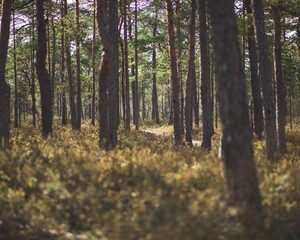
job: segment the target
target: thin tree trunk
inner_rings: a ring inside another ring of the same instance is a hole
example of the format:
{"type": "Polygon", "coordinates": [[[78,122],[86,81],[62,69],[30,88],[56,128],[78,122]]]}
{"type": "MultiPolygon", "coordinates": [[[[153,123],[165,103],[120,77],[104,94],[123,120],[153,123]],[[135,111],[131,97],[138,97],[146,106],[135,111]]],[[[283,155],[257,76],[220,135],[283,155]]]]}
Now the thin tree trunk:
{"type": "Polygon", "coordinates": [[[41,97],[42,113],[42,132],[44,137],[45,137],[52,133],[52,117],[51,95],[51,91],[50,78],[46,68],[47,44],[46,28],[45,24],[44,13],[44,7],[42,1],[36,1],[37,20],[38,38],[37,56],[36,67],[40,88],[41,97]]]}
{"type": "Polygon", "coordinates": [[[30,91],[32,100],[32,111],[33,125],[35,128],[36,124],[36,106],[35,89],[35,75],[34,58],[35,54],[34,47],[35,38],[34,23],[34,17],[33,16],[32,21],[31,46],[31,87],[30,91]]]}
{"type": "Polygon", "coordinates": [[[16,45],[15,28],[15,13],[13,10],[13,47],[14,51],[13,55],[14,67],[14,82],[15,94],[14,111],[14,127],[17,128],[18,128],[18,93],[17,73],[17,67],[16,50],[16,45]]]}
{"type": "Polygon", "coordinates": [[[65,15],[64,4],[65,0],[61,0],[61,24],[62,28],[61,39],[61,82],[62,88],[61,99],[60,110],[60,114],[62,117],[62,125],[66,125],[67,123],[67,112],[66,99],[65,80],[65,25],[64,21],[65,15]]]}
{"type": "Polygon", "coordinates": [[[259,59],[259,75],[262,85],[262,92],[264,115],[265,118],[264,123],[265,126],[266,148],[267,159],[275,159],[277,137],[276,134],[275,108],[274,107],[272,85],[272,77],[271,73],[270,62],[268,52],[268,44],[265,30],[264,15],[263,8],[261,0],[252,0],[252,2],[254,13],[254,23],[256,39],[257,46],[259,59]]]}
{"type": "Polygon", "coordinates": [[[174,27],[173,12],[173,8],[171,0],[165,0],[166,4],[167,17],[168,23],[169,45],[170,65],[171,69],[172,89],[172,98],[173,108],[174,116],[173,114],[174,128],[174,138],[175,144],[178,144],[182,142],[181,116],[180,113],[179,92],[179,83],[177,69],[177,61],[176,52],[174,27]]]}
{"type": "MultiPolygon", "coordinates": [[[[250,64],[251,80],[252,97],[254,106],[254,131],[258,138],[262,140],[263,124],[262,100],[261,95],[261,84],[260,80],[258,76],[257,61],[258,61],[257,56],[255,39],[253,21],[252,23],[248,22],[248,27],[247,31],[248,39],[248,47],[250,64]]],[[[252,0],[244,0],[244,3],[248,14],[252,14],[251,1],[252,0]]]]}
{"type": "MultiPolygon", "coordinates": [[[[50,46],[50,21],[49,12],[47,9],[46,14],[47,20],[46,24],[47,36],[47,57],[48,71],[50,79],[52,80],[51,73],[51,63],[50,46]]],[[[52,87],[52,82],[51,85],[52,87]]]]}
{"type": "Polygon", "coordinates": [[[81,87],[81,79],[80,52],[80,40],[79,31],[80,33],[79,24],[79,0],[76,0],[75,6],[76,18],[76,66],[77,86],[77,98],[76,123],[76,129],[79,130],[81,129],[81,125],[82,109],[81,87]]]}
{"type": "Polygon", "coordinates": [[[54,112],[54,102],[55,84],[55,74],[56,56],[56,31],[54,23],[54,19],[52,16],[52,31],[53,35],[52,40],[52,46],[53,50],[52,55],[52,69],[51,80],[51,88],[52,98],[51,98],[53,110],[54,112]]]}
{"type": "Polygon", "coordinates": [[[193,124],[192,116],[192,112],[193,106],[192,108],[193,100],[193,93],[194,95],[193,88],[195,87],[193,83],[193,78],[195,66],[195,22],[196,4],[196,0],[192,0],[191,5],[190,29],[189,46],[189,57],[188,68],[186,84],[186,92],[185,113],[185,139],[192,147],[192,135],[191,137],[192,129],[192,122],[193,124]]]}
{"type": "MultiPolygon", "coordinates": [[[[125,81],[125,103],[126,108],[125,115],[125,121],[124,128],[128,130],[130,130],[130,94],[129,92],[130,88],[129,83],[129,79],[128,66],[129,68],[128,61],[128,52],[127,25],[127,1],[125,0],[123,0],[124,6],[123,5],[124,11],[124,53],[125,81]]],[[[135,124],[135,113],[133,116],[134,122],[135,124]]],[[[133,108],[135,111],[135,104],[133,104],[133,108]]]]}
{"type": "MultiPolygon", "coordinates": [[[[72,71],[72,64],[70,48],[70,39],[67,26],[64,27],[66,28],[65,35],[65,40],[66,44],[65,49],[66,55],[67,67],[69,86],[69,94],[70,102],[69,100],[71,116],[71,121],[72,129],[74,130],[78,129],[77,122],[77,117],[75,99],[75,93],[74,81],[72,71]]],[[[64,0],[64,18],[66,18],[68,13],[68,9],[67,0],[64,0]]]]}
{"type": "MultiPolygon", "coordinates": [[[[138,48],[137,40],[138,36],[137,20],[138,22],[137,13],[138,10],[137,5],[137,0],[135,0],[135,111],[135,122],[136,130],[138,130],[139,124],[139,98],[138,79],[138,48]]],[[[143,120],[145,117],[145,101],[143,96],[143,120]]],[[[143,94],[145,93],[143,92],[142,92],[143,94]]],[[[143,89],[142,91],[144,91],[143,89]]]]}
{"type": "Polygon", "coordinates": [[[210,87],[210,70],[208,48],[208,38],[207,34],[206,15],[206,0],[199,0],[199,11],[200,33],[200,37],[201,59],[201,96],[202,118],[202,143],[201,147],[205,150],[211,150],[211,132],[210,121],[212,121],[211,116],[210,87]]]}
{"type": "Polygon", "coordinates": [[[286,102],[286,96],[282,73],[282,56],[281,37],[280,10],[280,6],[273,6],[272,8],[274,24],[275,40],[275,49],[274,64],[274,68],[277,90],[277,96],[276,98],[277,102],[276,117],[278,149],[281,154],[287,153],[286,140],[285,132],[286,120],[287,111],[286,102]]]}
{"type": "Polygon", "coordinates": [[[93,34],[92,51],[92,75],[93,73],[92,80],[92,107],[91,111],[92,117],[92,125],[95,126],[95,100],[96,94],[95,96],[96,89],[95,91],[96,84],[95,86],[96,79],[95,81],[96,76],[95,61],[95,53],[96,29],[96,4],[95,0],[93,2],[93,34]]]}
{"type": "Polygon", "coordinates": [[[262,213],[261,199],[258,185],[256,169],[253,153],[249,123],[248,111],[246,95],[246,85],[241,63],[241,56],[238,39],[238,32],[234,9],[234,1],[210,0],[209,7],[211,16],[212,34],[212,39],[214,51],[214,57],[216,72],[216,80],[218,91],[218,97],[220,105],[220,111],[222,126],[221,149],[221,157],[224,163],[224,174],[229,195],[229,203],[240,207],[242,211],[241,215],[246,237],[250,239],[256,239],[260,233],[263,220],[262,213]]]}
{"type": "MultiPolygon", "coordinates": [[[[153,44],[152,59],[152,72],[153,70],[152,79],[152,120],[155,120],[156,124],[159,124],[159,114],[158,103],[157,88],[156,83],[157,85],[156,72],[157,61],[156,56],[156,48],[155,44],[153,44]]],[[[153,28],[153,38],[155,38],[157,33],[157,19],[158,15],[157,14],[157,9],[156,11],[156,17],[153,28]]]]}

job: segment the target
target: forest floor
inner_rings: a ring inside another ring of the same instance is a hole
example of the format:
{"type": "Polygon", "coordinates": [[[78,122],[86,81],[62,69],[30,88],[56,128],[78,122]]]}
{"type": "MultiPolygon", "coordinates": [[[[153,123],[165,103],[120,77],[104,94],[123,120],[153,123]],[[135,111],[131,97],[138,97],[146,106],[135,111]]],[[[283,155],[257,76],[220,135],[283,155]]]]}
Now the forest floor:
{"type": "MultiPolygon", "coordinates": [[[[98,147],[98,130],[87,123],[83,124],[81,131],[73,131],[68,127],[61,127],[56,120],[52,137],[43,139],[39,130],[31,128],[29,124],[19,129],[12,129],[12,147],[7,150],[0,150],[0,239],[42,240],[47,239],[76,239],[169,240],[199,239],[218,240],[238,240],[243,239],[242,229],[237,216],[237,209],[227,207],[224,186],[222,162],[218,159],[219,131],[213,137],[213,148],[211,152],[203,152],[198,145],[192,148],[186,145],[176,146],[172,145],[172,127],[146,124],[140,128],[165,133],[169,137],[163,137],[140,131],[119,131],[119,143],[117,148],[108,152],[100,151],[98,147]]],[[[267,239],[300,239],[300,123],[291,131],[287,131],[288,153],[273,163],[265,159],[265,143],[254,139],[254,148],[265,219],[264,226],[267,239]]],[[[195,130],[193,139],[200,140],[200,128],[195,130]]]]}

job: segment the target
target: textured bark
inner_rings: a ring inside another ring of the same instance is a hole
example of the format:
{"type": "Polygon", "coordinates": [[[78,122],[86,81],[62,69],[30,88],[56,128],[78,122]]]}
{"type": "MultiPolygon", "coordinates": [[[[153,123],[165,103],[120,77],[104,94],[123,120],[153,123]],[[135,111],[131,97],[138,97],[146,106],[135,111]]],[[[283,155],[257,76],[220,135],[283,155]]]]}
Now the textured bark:
{"type": "Polygon", "coordinates": [[[99,147],[107,150],[110,147],[114,148],[117,144],[117,130],[119,122],[119,99],[118,94],[119,94],[118,71],[118,29],[118,0],[97,0],[97,17],[98,29],[104,48],[100,69],[99,80],[99,115],[100,113],[99,122],[99,147]]]}
{"type": "MultiPolygon", "coordinates": [[[[125,81],[125,121],[124,128],[128,130],[130,130],[130,96],[129,89],[130,91],[129,80],[129,74],[128,69],[129,65],[128,60],[128,41],[127,36],[128,38],[127,31],[127,2],[128,1],[124,0],[123,4],[124,12],[124,61],[125,81]]],[[[135,123],[135,109],[136,105],[134,104],[133,103],[134,115],[133,113],[134,125],[135,123]]]]}
{"type": "MultiPolygon", "coordinates": [[[[159,114],[158,103],[157,88],[156,69],[157,64],[156,53],[156,46],[157,45],[153,44],[152,57],[152,72],[153,70],[152,77],[152,120],[155,120],[156,123],[159,124],[159,114]]],[[[157,32],[157,10],[156,13],[156,18],[153,27],[153,36],[155,39],[157,32]]]]}
{"type": "MultiPolygon", "coordinates": [[[[74,130],[78,129],[77,122],[77,117],[75,99],[75,89],[73,76],[72,71],[72,64],[70,48],[70,39],[67,26],[64,27],[66,28],[65,35],[65,40],[66,44],[65,45],[65,49],[67,65],[68,78],[69,86],[69,95],[70,101],[69,99],[71,117],[71,121],[72,129],[74,130]]],[[[65,19],[68,13],[68,9],[67,0],[64,0],[64,17],[65,19]]]]}
{"type": "Polygon", "coordinates": [[[126,101],[125,97],[126,93],[126,89],[125,72],[125,65],[124,48],[124,43],[122,39],[119,30],[119,43],[121,50],[122,57],[121,68],[121,87],[122,103],[122,107],[123,117],[124,125],[125,127],[126,113],[126,101]]]}
{"type": "MultiPolygon", "coordinates": [[[[262,100],[261,95],[261,84],[260,80],[258,76],[258,71],[257,67],[258,61],[257,56],[255,39],[253,22],[248,22],[247,34],[248,40],[248,48],[250,64],[251,82],[252,95],[252,99],[254,107],[254,131],[258,138],[262,140],[263,124],[262,100]]],[[[248,15],[252,14],[251,1],[252,0],[244,0],[244,2],[248,15]]]]}
{"type": "Polygon", "coordinates": [[[36,67],[38,79],[40,87],[41,98],[42,116],[42,133],[44,137],[45,137],[52,133],[52,122],[53,118],[52,114],[51,97],[51,87],[49,73],[47,72],[46,65],[47,48],[46,27],[44,17],[44,10],[43,1],[36,1],[37,24],[38,40],[36,67]]]}
{"type": "Polygon", "coordinates": [[[274,23],[275,43],[274,69],[275,78],[277,91],[276,101],[276,120],[278,148],[279,152],[283,154],[287,152],[286,143],[285,129],[286,123],[287,108],[286,103],[286,96],[285,89],[283,81],[282,66],[282,57],[281,36],[280,11],[280,6],[273,6],[272,9],[274,23]]]}
{"type": "Polygon", "coordinates": [[[10,88],[5,79],[5,68],[7,60],[7,55],[9,39],[11,12],[12,0],[2,0],[1,13],[1,17],[2,17],[1,21],[0,44],[0,147],[7,147],[9,142],[10,130],[10,88]]]}
{"type": "Polygon", "coordinates": [[[171,69],[172,95],[173,114],[174,130],[174,138],[175,144],[178,144],[182,142],[182,138],[181,117],[180,113],[179,94],[179,83],[177,69],[177,63],[175,40],[174,26],[173,13],[173,9],[171,0],[165,0],[166,4],[167,17],[168,21],[168,25],[169,45],[170,65],[171,69]]]}
{"type": "Polygon", "coordinates": [[[80,40],[79,31],[80,33],[79,24],[79,0],[76,0],[75,4],[76,20],[76,69],[77,89],[77,93],[76,97],[77,101],[76,106],[76,129],[79,130],[80,130],[81,126],[82,106],[81,89],[81,74],[80,55],[80,40]]]}
{"type": "Polygon", "coordinates": [[[254,13],[254,23],[256,39],[257,46],[259,59],[259,77],[261,81],[262,91],[263,104],[264,116],[264,124],[266,143],[266,153],[268,159],[273,159],[275,158],[277,138],[276,133],[275,109],[273,99],[272,81],[272,77],[268,52],[268,46],[266,34],[265,29],[263,8],[261,0],[252,0],[252,2],[254,13]]]}
{"type": "Polygon", "coordinates": [[[247,105],[245,80],[241,64],[241,57],[238,39],[238,33],[234,9],[234,1],[209,0],[209,8],[211,16],[212,34],[212,40],[214,52],[214,57],[216,73],[216,80],[218,92],[218,98],[220,105],[220,114],[222,126],[221,149],[221,157],[224,163],[224,174],[229,195],[229,203],[234,205],[240,207],[242,220],[245,229],[245,235],[250,239],[256,239],[262,225],[262,212],[261,199],[259,191],[250,130],[247,105]]]}
{"type": "Polygon", "coordinates": [[[193,82],[195,67],[195,24],[196,4],[196,0],[192,0],[191,5],[190,29],[189,46],[189,57],[188,68],[186,84],[186,91],[185,112],[185,139],[192,147],[192,135],[191,137],[192,129],[192,115],[193,93],[194,95],[193,88],[193,82]]]}
{"type": "Polygon", "coordinates": [[[209,63],[208,42],[208,38],[206,20],[206,0],[199,0],[199,11],[200,33],[200,38],[201,60],[200,58],[201,64],[201,90],[202,124],[202,143],[201,148],[205,150],[211,150],[211,133],[210,120],[212,122],[210,110],[211,112],[210,85],[210,67],[209,63]]]}

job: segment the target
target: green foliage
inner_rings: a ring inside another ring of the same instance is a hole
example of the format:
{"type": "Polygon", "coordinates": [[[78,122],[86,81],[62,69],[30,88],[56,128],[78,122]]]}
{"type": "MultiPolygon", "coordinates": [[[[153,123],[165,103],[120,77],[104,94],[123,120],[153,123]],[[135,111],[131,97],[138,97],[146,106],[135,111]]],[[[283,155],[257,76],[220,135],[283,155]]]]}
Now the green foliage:
{"type": "MultiPolygon", "coordinates": [[[[203,153],[199,147],[173,146],[171,137],[162,138],[137,131],[128,132],[120,131],[119,146],[114,150],[107,152],[99,150],[97,129],[84,124],[80,132],[70,130],[64,127],[56,126],[52,137],[42,140],[40,131],[33,129],[14,129],[12,133],[12,147],[8,150],[0,150],[0,239],[67,239],[130,239],[243,239],[242,232],[235,209],[227,207],[224,187],[222,163],[217,157],[218,134],[213,141],[214,148],[211,153],[203,153]]],[[[298,236],[300,213],[299,205],[300,197],[300,166],[299,155],[300,131],[299,124],[297,130],[287,133],[289,153],[283,157],[275,164],[264,159],[264,142],[255,141],[254,146],[264,210],[266,231],[270,239],[298,236]]]]}

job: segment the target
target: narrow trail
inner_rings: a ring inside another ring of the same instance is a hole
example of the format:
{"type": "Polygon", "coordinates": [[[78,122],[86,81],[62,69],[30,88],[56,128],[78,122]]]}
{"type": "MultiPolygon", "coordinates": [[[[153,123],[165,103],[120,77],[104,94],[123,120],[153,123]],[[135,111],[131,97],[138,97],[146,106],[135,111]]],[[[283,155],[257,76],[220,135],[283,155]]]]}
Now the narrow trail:
{"type": "MultiPolygon", "coordinates": [[[[140,130],[143,132],[148,133],[161,137],[168,137],[168,135],[164,133],[152,131],[150,130],[140,130]]],[[[193,140],[192,141],[193,146],[197,146],[201,144],[201,141],[193,140]]]]}

